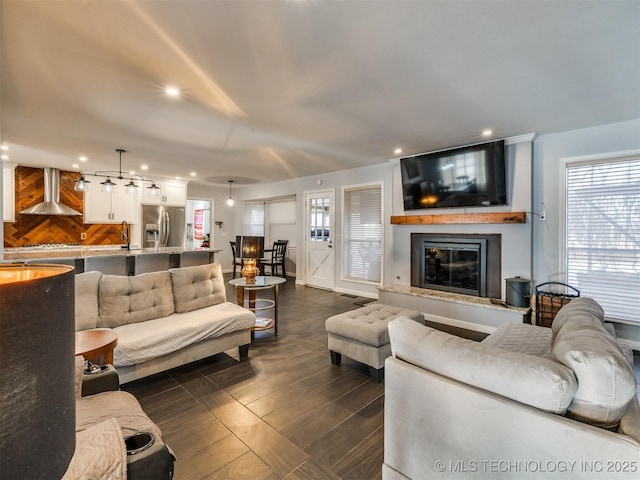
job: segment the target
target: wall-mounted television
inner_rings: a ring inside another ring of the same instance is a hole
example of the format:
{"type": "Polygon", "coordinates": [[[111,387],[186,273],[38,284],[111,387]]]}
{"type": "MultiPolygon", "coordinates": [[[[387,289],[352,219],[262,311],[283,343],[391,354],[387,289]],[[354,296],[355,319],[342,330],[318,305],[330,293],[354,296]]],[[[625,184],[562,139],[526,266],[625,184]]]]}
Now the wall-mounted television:
{"type": "Polygon", "coordinates": [[[436,208],[477,207],[499,205],[507,205],[505,162],[505,147],[504,140],[492,142],[419,155],[400,159],[405,210],[414,210],[436,208]]]}

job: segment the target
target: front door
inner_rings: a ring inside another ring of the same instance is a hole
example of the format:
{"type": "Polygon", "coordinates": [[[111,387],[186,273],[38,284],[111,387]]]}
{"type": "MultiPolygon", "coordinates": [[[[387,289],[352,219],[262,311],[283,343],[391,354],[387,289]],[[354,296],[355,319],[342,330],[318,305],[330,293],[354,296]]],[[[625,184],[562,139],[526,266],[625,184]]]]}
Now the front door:
{"type": "Polygon", "coordinates": [[[334,253],[333,244],[334,232],[333,209],[335,198],[335,190],[325,190],[305,194],[306,227],[305,234],[305,285],[333,290],[334,286],[334,253]]]}

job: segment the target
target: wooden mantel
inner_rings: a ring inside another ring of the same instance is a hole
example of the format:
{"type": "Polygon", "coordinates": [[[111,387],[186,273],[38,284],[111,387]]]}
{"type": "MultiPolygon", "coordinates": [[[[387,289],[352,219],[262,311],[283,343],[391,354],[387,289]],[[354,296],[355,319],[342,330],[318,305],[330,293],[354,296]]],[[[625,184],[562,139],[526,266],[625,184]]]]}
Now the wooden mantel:
{"type": "Polygon", "coordinates": [[[445,224],[519,224],[526,223],[526,212],[501,212],[499,213],[473,213],[451,214],[414,215],[404,216],[390,216],[390,223],[397,225],[422,225],[445,224]]]}

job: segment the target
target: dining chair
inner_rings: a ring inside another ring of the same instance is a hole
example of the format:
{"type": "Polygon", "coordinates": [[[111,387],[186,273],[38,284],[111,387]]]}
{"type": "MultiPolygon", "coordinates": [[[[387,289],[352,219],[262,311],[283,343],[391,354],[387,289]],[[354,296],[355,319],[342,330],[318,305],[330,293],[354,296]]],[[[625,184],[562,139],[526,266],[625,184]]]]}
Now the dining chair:
{"type": "Polygon", "coordinates": [[[265,249],[264,252],[271,255],[260,260],[260,267],[263,273],[265,272],[265,267],[270,267],[270,275],[286,277],[286,270],[285,265],[286,255],[286,251],[288,240],[278,240],[273,243],[273,247],[270,249],[265,249]],[[281,275],[278,275],[278,268],[281,268],[281,275]]]}
{"type": "Polygon", "coordinates": [[[237,277],[236,276],[236,267],[240,266],[240,271],[243,267],[243,263],[242,258],[237,257],[236,248],[236,242],[234,241],[229,241],[232,251],[233,273],[233,278],[237,277]]]}

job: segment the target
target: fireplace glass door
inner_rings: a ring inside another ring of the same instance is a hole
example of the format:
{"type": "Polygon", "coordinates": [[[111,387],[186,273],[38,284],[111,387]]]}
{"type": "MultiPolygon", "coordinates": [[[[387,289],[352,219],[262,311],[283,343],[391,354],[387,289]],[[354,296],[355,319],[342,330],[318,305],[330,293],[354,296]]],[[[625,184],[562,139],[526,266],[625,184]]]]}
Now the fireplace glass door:
{"type": "Polygon", "coordinates": [[[438,243],[424,242],[424,270],[423,275],[424,287],[477,296],[481,295],[482,280],[481,276],[482,266],[481,246],[477,244],[438,243]]]}

